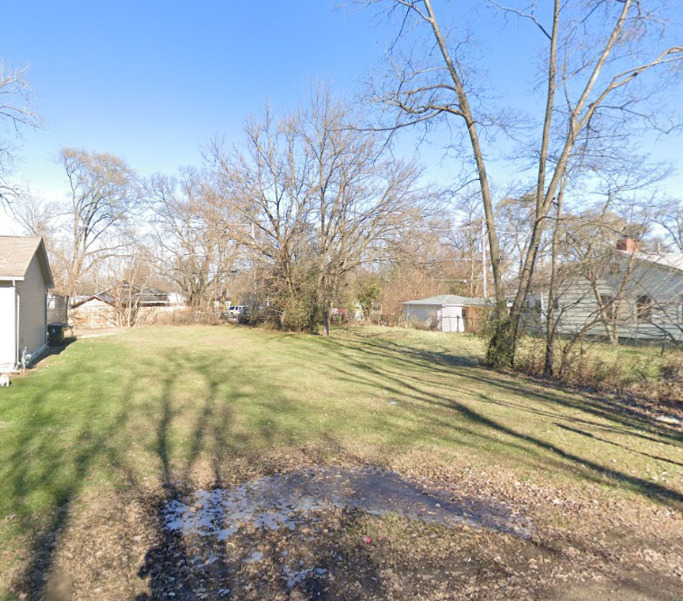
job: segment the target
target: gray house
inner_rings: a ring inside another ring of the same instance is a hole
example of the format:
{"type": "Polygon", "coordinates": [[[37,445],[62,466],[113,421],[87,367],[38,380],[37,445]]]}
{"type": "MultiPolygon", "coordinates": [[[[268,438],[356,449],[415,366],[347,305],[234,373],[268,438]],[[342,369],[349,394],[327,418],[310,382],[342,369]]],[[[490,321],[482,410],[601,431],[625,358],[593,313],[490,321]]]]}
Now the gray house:
{"type": "Polygon", "coordinates": [[[404,319],[408,322],[420,327],[440,330],[444,332],[476,332],[483,326],[484,318],[483,312],[486,307],[491,306],[489,299],[465,297],[454,295],[440,295],[423,299],[406,301],[403,305],[404,319]]]}
{"type": "Polygon", "coordinates": [[[41,237],[28,237],[0,236],[0,372],[6,372],[18,369],[23,363],[27,364],[33,361],[45,350],[47,341],[47,291],[54,285],[45,246],[41,237]]]}
{"type": "MultiPolygon", "coordinates": [[[[623,244],[599,260],[586,265],[566,265],[561,269],[562,279],[558,296],[554,304],[560,333],[570,335],[581,333],[593,336],[603,336],[613,340],[620,339],[661,341],[665,340],[683,342],[683,253],[651,254],[641,253],[633,244],[623,244]]],[[[539,298],[542,315],[546,312],[547,295],[539,298]]]]}

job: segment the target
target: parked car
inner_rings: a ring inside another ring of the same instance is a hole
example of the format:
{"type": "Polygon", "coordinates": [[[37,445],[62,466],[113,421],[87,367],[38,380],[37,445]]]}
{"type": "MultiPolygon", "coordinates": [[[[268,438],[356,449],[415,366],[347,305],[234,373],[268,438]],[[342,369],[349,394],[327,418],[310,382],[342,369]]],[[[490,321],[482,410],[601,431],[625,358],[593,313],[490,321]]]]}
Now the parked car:
{"type": "Polygon", "coordinates": [[[247,307],[242,305],[228,306],[227,317],[229,321],[234,321],[238,323],[242,322],[246,319],[247,315],[247,307]]]}

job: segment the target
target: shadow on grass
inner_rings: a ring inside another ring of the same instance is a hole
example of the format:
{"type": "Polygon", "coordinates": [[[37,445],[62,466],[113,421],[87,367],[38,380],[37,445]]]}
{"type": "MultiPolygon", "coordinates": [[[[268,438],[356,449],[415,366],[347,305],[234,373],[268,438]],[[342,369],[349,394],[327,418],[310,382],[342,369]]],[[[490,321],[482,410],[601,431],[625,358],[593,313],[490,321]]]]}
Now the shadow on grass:
{"type": "Polygon", "coordinates": [[[624,445],[618,443],[585,431],[578,428],[571,427],[560,423],[555,423],[556,426],[570,432],[608,444],[616,446],[630,452],[641,454],[656,460],[683,467],[683,463],[664,457],[647,453],[643,451],[636,451],[624,445]]]}
{"type": "Polygon", "coordinates": [[[32,533],[29,559],[16,587],[24,600],[35,601],[44,599],[59,540],[69,522],[71,506],[81,491],[95,463],[104,455],[111,440],[126,422],[126,412],[121,410],[112,415],[105,425],[94,431],[90,423],[100,417],[96,398],[79,407],[80,412],[66,420],[54,403],[46,403],[46,398],[59,394],[81,374],[70,374],[67,378],[56,381],[49,387],[42,387],[24,400],[21,409],[32,417],[22,422],[12,442],[14,450],[9,457],[7,475],[3,484],[3,493],[9,497],[9,510],[18,516],[20,531],[32,533]],[[35,505],[46,505],[49,509],[47,519],[40,517],[35,505]],[[73,439],[65,442],[60,436],[68,429],[73,439]]]}
{"type": "MultiPolygon", "coordinates": [[[[167,516],[170,503],[184,501],[195,492],[197,478],[210,478],[207,489],[227,489],[236,476],[229,464],[238,455],[252,455],[251,445],[266,446],[279,434],[270,423],[263,423],[249,435],[236,434],[231,427],[234,417],[231,405],[251,402],[254,394],[270,397],[277,396],[277,388],[266,382],[254,383],[244,376],[239,366],[230,366],[229,373],[212,358],[167,352],[162,359],[170,375],[164,379],[158,405],[154,452],[159,461],[162,492],[142,501],[150,509],[155,527],[155,543],[147,552],[137,576],[148,583],[149,591],[136,596],[136,601],[155,601],[172,598],[177,600],[228,599],[256,590],[261,598],[288,597],[296,587],[302,598],[321,600],[328,599],[330,571],[345,552],[343,548],[311,542],[306,534],[305,544],[309,562],[316,567],[289,572],[284,567],[283,551],[264,531],[240,530],[232,537],[221,539],[217,536],[197,537],[167,528],[167,516]],[[188,446],[181,451],[177,449],[178,437],[174,429],[182,418],[182,402],[176,394],[183,378],[190,370],[202,380],[196,385],[203,390],[188,437],[188,446]],[[238,383],[227,392],[220,389],[227,379],[238,383]],[[256,386],[256,392],[239,392],[244,385],[256,386]],[[205,474],[208,459],[211,474],[205,474]],[[254,571],[254,564],[258,564],[258,575],[254,571]]],[[[367,586],[381,592],[376,566],[370,556],[365,553],[362,569],[367,586]]],[[[220,529],[225,517],[217,514],[212,517],[212,525],[220,529]]],[[[346,516],[345,527],[352,527],[356,517],[346,516]]],[[[289,400],[281,399],[282,405],[289,405],[289,400]]]]}
{"type": "MultiPolygon", "coordinates": [[[[262,357],[263,365],[256,371],[233,356],[233,362],[216,356],[216,350],[166,349],[157,355],[125,359],[123,375],[85,357],[82,365],[62,365],[51,380],[47,376],[36,382],[27,379],[20,427],[14,431],[5,491],[8,511],[20,515],[20,530],[31,533],[32,542],[27,565],[15,589],[32,601],[44,598],[61,536],[69,524],[72,506],[94,472],[106,461],[112,479],[126,480],[148,510],[155,527],[155,542],[149,549],[137,575],[150,589],[136,599],[202,599],[200,592],[212,587],[221,598],[231,598],[235,589],[248,579],[250,567],[249,539],[237,551],[221,540],[191,541],[165,528],[164,511],[168,504],[194,491],[199,479],[209,488],[229,487],[238,479],[269,469],[259,453],[272,446],[299,448],[298,429],[341,455],[352,456],[353,449],[331,423],[327,431],[317,422],[325,401],[314,410],[300,404],[295,392],[285,392],[268,368],[268,357],[262,357]],[[141,482],[144,473],[127,454],[123,433],[141,428],[135,444],[145,449],[145,460],[155,464],[161,489],[151,496],[141,482]],[[87,389],[86,400],[73,409],[69,404],[69,391],[87,389]],[[232,462],[245,457],[255,470],[240,472],[232,462]],[[140,407],[131,400],[145,395],[140,407]]],[[[583,417],[564,415],[574,422],[675,446],[681,437],[641,417],[613,411],[609,403],[577,394],[563,394],[548,386],[516,380],[478,366],[476,357],[430,351],[376,339],[344,337],[305,340],[287,347],[288,360],[318,370],[321,377],[365,387],[369,394],[385,393],[409,403],[413,428],[406,430],[402,421],[388,413],[377,416],[379,430],[399,445],[414,445],[423,425],[438,427],[443,442],[472,447],[483,445],[516,453],[522,463],[568,472],[581,479],[623,485],[651,499],[670,505],[683,503],[683,496],[676,490],[630,475],[528,432],[521,432],[485,413],[493,405],[557,420],[559,412],[580,412],[583,417]]],[[[311,545],[315,564],[331,567],[340,555],[361,556],[369,587],[380,581],[371,558],[331,543],[329,547],[311,545]]],[[[311,599],[324,599],[328,576],[312,573],[304,575],[297,588],[311,599]]],[[[291,578],[281,573],[269,583],[268,596],[289,595],[291,578]]],[[[574,427],[572,431],[601,444],[617,444],[574,427]]],[[[275,550],[264,554],[277,574],[277,556],[275,550]]],[[[346,528],[354,528],[354,516],[347,516],[346,528]]],[[[649,455],[653,459],[677,464],[670,459],[649,455]]]]}
{"type": "MultiPolygon", "coordinates": [[[[463,358],[448,351],[433,351],[408,347],[394,342],[384,343],[365,338],[360,341],[341,338],[334,339],[334,343],[376,360],[391,358],[410,367],[443,375],[463,375],[470,379],[517,395],[521,392],[537,401],[544,403],[551,407],[561,406],[578,410],[610,422],[613,425],[627,426],[629,435],[641,435],[636,430],[655,433],[660,438],[651,440],[662,443],[661,438],[667,438],[678,444],[683,442],[683,433],[672,431],[650,417],[645,417],[632,411],[622,403],[612,399],[607,395],[598,395],[569,390],[564,392],[553,382],[532,378],[516,373],[501,373],[484,367],[476,356],[469,354],[463,358]],[[454,371],[452,367],[473,368],[454,371]]],[[[493,399],[491,395],[487,395],[487,402],[506,403],[499,398],[493,399]]],[[[539,410],[515,404],[518,409],[534,412],[539,410]]],[[[538,413],[553,418],[553,413],[538,413]]]]}
{"type": "MultiPolygon", "coordinates": [[[[623,484],[649,498],[667,504],[683,505],[683,495],[678,491],[601,464],[587,457],[583,457],[564,449],[559,445],[508,427],[456,400],[455,395],[425,394],[420,381],[407,377],[408,369],[400,369],[401,365],[424,372],[427,377],[434,370],[445,372],[442,366],[432,368],[429,364],[434,353],[406,352],[402,349],[390,355],[381,352],[382,345],[365,341],[361,344],[340,340],[337,356],[344,353],[344,349],[352,349],[356,358],[366,356],[366,360],[356,361],[353,370],[338,369],[347,380],[357,382],[364,377],[368,386],[378,386],[397,396],[407,397],[423,404],[431,404],[455,411],[468,423],[483,426],[485,432],[504,434],[512,442],[502,443],[521,450],[542,450],[554,467],[569,470],[581,478],[602,482],[602,476],[623,484]],[[555,458],[561,458],[563,462],[558,464],[555,458]],[[386,365],[393,365],[393,370],[386,365]]],[[[528,382],[514,382],[507,376],[481,367],[459,371],[446,368],[445,373],[484,385],[488,393],[480,396],[482,405],[500,402],[494,397],[521,394],[551,408],[579,410],[627,429],[627,433],[638,436],[638,429],[657,433],[656,442],[665,443],[681,440],[679,435],[657,426],[653,420],[609,410],[610,402],[598,403],[593,399],[576,394],[566,395],[536,383],[531,387],[528,382]]],[[[438,419],[423,409],[420,416],[428,423],[438,419]]],[[[525,411],[534,410],[515,404],[517,410],[525,411]]],[[[484,435],[491,441],[499,442],[496,436],[484,435]]],[[[556,418],[557,414],[550,411],[545,415],[556,418]]],[[[459,421],[454,423],[455,428],[463,427],[459,421]]]]}
{"type": "Polygon", "coordinates": [[[48,345],[45,350],[32,365],[30,369],[34,369],[40,367],[50,360],[51,357],[59,356],[67,350],[69,346],[76,342],[76,336],[71,336],[69,337],[65,337],[63,344],[55,346],[48,345]]]}

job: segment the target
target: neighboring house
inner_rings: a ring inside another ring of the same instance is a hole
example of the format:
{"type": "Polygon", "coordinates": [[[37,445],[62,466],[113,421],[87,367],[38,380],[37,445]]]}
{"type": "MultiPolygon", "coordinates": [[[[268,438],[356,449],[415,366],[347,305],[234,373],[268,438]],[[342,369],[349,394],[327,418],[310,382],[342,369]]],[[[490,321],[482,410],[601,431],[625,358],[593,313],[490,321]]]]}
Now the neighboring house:
{"type": "Polygon", "coordinates": [[[168,302],[170,306],[185,306],[187,300],[185,296],[180,293],[174,292],[170,292],[172,293],[168,293],[168,302]]]}
{"type": "MultiPolygon", "coordinates": [[[[620,240],[617,249],[608,253],[598,261],[582,266],[565,265],[561,269],[562,281],[555,305],[559,333],[569,335],[583,333],[593,336],[603,336],[612,340],[620,339],[645,340],[674,340],[683,343],[683,253],[649,254],[640,252],[631,239],[620,240]]],[[[541,314],[545,313],[544,296],[540,304],[541,314]]]]}
{"type": "Polygon", "coordinates": [[[122,284],[91,295],[75,297],[71,309],[71,321],[75,327],[92,329],[123,326],[154,322],[157,316],[166,312],[171,305],[168,293],[153,287],[142,288],[123,282],[122,284]]]}
{"type": "Polygon", "coordinates": [[[29,364],[37,359],[47,347],[47,292],[54,284],[44,243],[40,237],[26,237],[0,236],[0,372],[14,371],[24,363],[29,364]]]}
{"type": "Polygon", "coordinates": [[[72,324],[78,328],[94,329],[112,327],[117,324],[117,311],[114,297],[105,291],[95,294],[75,297],[70,311],[72,324]]]}
{"type": "Polygon", "coordinates": [[[407,301],[403,303],[404,318],[409,323],[422,327],[440,330],[444,332],[479,332],[484,324],[485,316],[483,315],[485,308],[492,305],[488,299],[465,297],[454,295],[441,295],[424,299],[407,301]]]}

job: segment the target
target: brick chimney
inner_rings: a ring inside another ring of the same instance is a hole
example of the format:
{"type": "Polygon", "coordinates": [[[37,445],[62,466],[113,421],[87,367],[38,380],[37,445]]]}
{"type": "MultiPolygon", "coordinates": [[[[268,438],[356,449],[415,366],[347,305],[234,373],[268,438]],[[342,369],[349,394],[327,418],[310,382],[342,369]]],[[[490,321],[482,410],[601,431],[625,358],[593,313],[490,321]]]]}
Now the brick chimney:
{"type": "Polygon", "coordinates": [[[616,246],[617,250],[624,251],[630,253],[635,253],[639,251],[640,247],[639,243],[636,239],[626,236],[624,236],[617,241],[616,246]]]}

